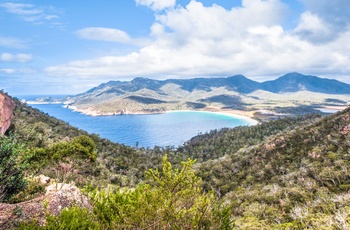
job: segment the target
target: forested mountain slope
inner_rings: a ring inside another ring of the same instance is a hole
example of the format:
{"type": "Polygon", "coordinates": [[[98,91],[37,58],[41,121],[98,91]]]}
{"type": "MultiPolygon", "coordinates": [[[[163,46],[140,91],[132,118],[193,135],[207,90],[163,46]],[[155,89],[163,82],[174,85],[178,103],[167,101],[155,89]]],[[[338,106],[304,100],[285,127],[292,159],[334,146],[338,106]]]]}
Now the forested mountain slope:
{"type": "MultiPolygon", "coordinates": [[[[232,151],[223,157],[200,164],[198,170],[199,174],[205,182],[205,188],[209,190],[213,189],[226,201],[231,203],[234,213],[233,218],[237,226],[256,227],[266,228],[270,227],[300,229],[308,228],[315,229],[329,228],[348,229],[349,225],[350,197],[349,189],[350,185],[350,107],[343,111],[336,114],[318,119],[311,123],[302,125],[270,137],[261,142],[251,146],[247,146],[236,152],[232,151]]],[[[210,140],[206,140],[196,146],[207,146],[210,140]]]]}
{"type": "MultiPolygon", "coordinates": [[[[16,100],[13,124],[7,132],[27,149],[23,152],[30,163],[27,168],[28,176],[42,173],[63,182],[73,182],[80,187],[99,188],[90,194],[94,210],[87,220],[87,210],[73,209],[66,210],[64,216],[47,223],[59,226],[63,224],[82,223],[100,228],[115,226],[132,229],[132,226],[155,226],[160,227],[159,223],[167,224],[190,223],[185,221],[190,218],[205,229],[223,228],[228,229],[348,229],[350,221],[350,108],[333,115],[322,117],[314,115],[275,120],[250,127],[239,127],[232,129],[215,130],[195,137],[179,148],[161,147],[138,149],[114,143],[87,133],[46,115],[16,100]],[[195,212],[190,211],[187,216],[176,212],[192,205],[204,205],[195,207],[195,212]],[[193,166],[196,171],[191,172],[192,162],[183,163],[188,157],[198,160],[193,166]],[[145,179],[145,171],[154,168],[160,170],[148,171],[148,177],[153,174],[153,180],[145,179]],[[195,218],[197,214],[205,216],[205,222],[195,218]],[[169,162],[163,160],[163,169],[161,165],[163,155],[168,155],[169,162]],[[73,217],[80,221],[76,222],[66,221],[73,217]],[[118,205],[119,211],[115,212],[114,205],[118,205]],[[163,206],[167,202],[176,206],[163,206]],[[62,172],[69,166],[69,173],[62,172]],[[182,188],[175,188],[180,181],[182,188]],[[102,192],[107,186],[109,193],[102,192]],[[194,203],[192,197],[198,198],[194,203]]],[[[35,196],[30,192],[29,196],[15,195],[7,200],[13,202],[19,202],[35,196]]],[[[29,187],[22,194],[28,194],[29,187]]]]}

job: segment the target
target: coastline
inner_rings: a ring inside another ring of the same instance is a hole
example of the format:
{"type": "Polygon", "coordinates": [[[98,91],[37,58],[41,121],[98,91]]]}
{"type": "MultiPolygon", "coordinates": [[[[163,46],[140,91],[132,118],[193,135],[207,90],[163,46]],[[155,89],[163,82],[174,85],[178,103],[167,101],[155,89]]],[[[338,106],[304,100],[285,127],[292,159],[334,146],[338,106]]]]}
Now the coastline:
{"type": "Polygon", "coordinates": [[[188,112],[206,112],[219,114],[243,120],[248,123],[249,126],[259,124],[259,122],[254,115],[255,111],[248,111],[229,109],[225,109],[217,107],[208,107],[203,109],[195,110],[178,110],[156,111],[146,111],[128,112],[127,110],[120,112],[105,112],[97,111],[93,109],[90,107],[86,109],[79,109],[75,106],[64,106],[67,108],[72,110],[72,111],[81,113],[85,115],[92,116],[106,116],[129,115],[144,115],[161,114],[165,113],[188,112]]]}
{"type": "Polygon", "coordinates": [[[210,112],[214,112],[232,116],[242,119],[246,120],[250,125],[256,125],[260,123],[260,121],[258,121],[256,116],[254,115],[256,111],[247,111],[241,110],[229,109],[214,107],[206,107],[208,108],[204,108],[203,111],[210,112]]]}
{"type": "Polygon", "coordinates": [[[248,123],[249,127],[250,126],[259,124],[259,121],[256,120],[252,113],[253,112],[248,111],[234,110],[230,110],[217,108],[216,110],[211,109],[191,110],[176,110],[166,111],[166,113],[188,112],[196,112],[211,113],[215,113],[215,114],[227,116],[243,120],[248,123]]]}

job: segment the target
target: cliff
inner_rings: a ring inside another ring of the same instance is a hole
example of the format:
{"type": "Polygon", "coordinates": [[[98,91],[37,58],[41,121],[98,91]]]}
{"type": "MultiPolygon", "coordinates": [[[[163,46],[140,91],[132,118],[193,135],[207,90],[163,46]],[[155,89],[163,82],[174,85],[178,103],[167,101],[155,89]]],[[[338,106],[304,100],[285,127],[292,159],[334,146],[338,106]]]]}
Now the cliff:
{"type": "Polygon", "coordinates": [[[8,96],[4,93],[0,92],[0,133],[3,134],[5,133],[10,126],[12,122],[13,114],[13,110],[15,109],[15,105],[14,101],[11,100],[9,96],[8,96]]]}

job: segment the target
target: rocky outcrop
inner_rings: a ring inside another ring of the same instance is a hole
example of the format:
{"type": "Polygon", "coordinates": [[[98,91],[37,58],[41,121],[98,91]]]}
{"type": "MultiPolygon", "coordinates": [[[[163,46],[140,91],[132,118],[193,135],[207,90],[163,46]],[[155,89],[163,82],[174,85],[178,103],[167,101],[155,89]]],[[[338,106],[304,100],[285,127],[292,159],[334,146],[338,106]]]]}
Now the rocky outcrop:
{"type": "Polygon", "coordinates": [[[92,208],[87,197],[82,194],[79,189],[75,186],[70,184],[54,183],[49,185],[46,189],[46,194],[37,198],[31,200],[16,204],[4,204],[0,203],[0,229],[11,229],[23,221],[38,221],[42,226],[45,222],[46,214],[48,213],[52,215],[59,215],[64,208],[68,208],[74,206],[85,208],[91,210],[92,208]]]}
{"type": "Polygon", "coordinates": [[[11,100],[11,98],[5,94],[1,92],[0,93],[0,133],[3,134],[7,131],[11,124],[13,116],[13,111],[15,108],[15,104],[13,100],[11,100]]]}

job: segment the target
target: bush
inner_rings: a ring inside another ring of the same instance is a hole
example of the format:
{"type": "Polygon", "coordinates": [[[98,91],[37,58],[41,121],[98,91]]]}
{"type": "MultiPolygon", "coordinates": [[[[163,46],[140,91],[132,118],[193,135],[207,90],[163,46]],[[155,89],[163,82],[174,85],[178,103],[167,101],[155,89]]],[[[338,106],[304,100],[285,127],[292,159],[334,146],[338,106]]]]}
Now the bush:
{"type": "Polygon", "coordinates": [[[49,216],[47,217],[45,226],[40,226],[37,222],[22,223],[19,228],[25,230],[37,230],[41,229],[45,230],[62,229],[62,230],[69,229],[73,230],[78,229],[88,229],[92,230],[97,229],[101,229],[96,221],[91,217],[91,213],[86,209],[77,207],[73,207],[69,209],[63,209],[58,217],[54,216],[49,216]]]}
{"type": "Polygon", "coordinates": [[[0,202],[6,202],[13,195],[17,193],[25,188],[28,182],[24,178],[24,171],[26,167],[25,162],[19,160],[19,153],[24,150],[23,146],[19,145],[13,137],[8,137],[2,136],[0,139],[0,202]]]}
{"type": "Polygon", "coordinates": [[[194,161],[190,160],[183,162],[181,169],[173,169],[171,163],[164,156],[162,170],[150,170],[147,172],[148,184],[139,185],[136,189],[125,191],[120,190],[114,193],[102,192],[96,192],[92,197],[94,204],[94,212],[103,227],[107,229],[230,229],[230,221],[228,217],[230,214],[229,209],[224,209],[220,206],[215,206],[216,199],[212,193],[206,193],[201,190],[201,179],[194,174],[193,166],[194,161]]]}
{"type": "Polygon", "coordinates": [[[22,223],[22,229],[165,229],[232,229],[230,217],[231,213],[230,208],[223,208],[217,201],[212,193],[206,193],[201,190],[201,179],[194,174],[193,165],[194,161],[190,160],[183,162],[181,169],[173,169],[169,161],[164,156],[162,170],[149,170],[147,173],[148,179],[148,183],[139,185],[134,189],[120,189],[114,192],[108,191],[94,191],[90,193],[93,207],[93,212],[89,213],[88,209],[75,208],[75,207],[62,211],[59,217],[52,216],[48,216],[46,220],[46,225],[41,228],[37,223],[22,223]]]}
{"type": "Polygon", "coordinates": [[[30,167],[37,170],[49,164],[54,162],[58,162],[62,161],[65,157],[73,157],[76,159],[88,159],[91,161],[95,161],[97,156],[96,151],[96,146],[94,142],[90,137],[83,135],[76,137],[69,141],[64,141],[56,143],[47,148],[35,148],[31,149],[31,153],[29,154],[30,158],[31,165],[30,167]]]}

